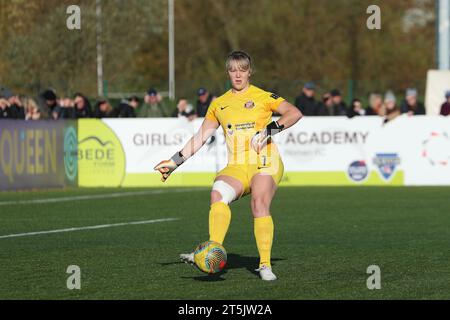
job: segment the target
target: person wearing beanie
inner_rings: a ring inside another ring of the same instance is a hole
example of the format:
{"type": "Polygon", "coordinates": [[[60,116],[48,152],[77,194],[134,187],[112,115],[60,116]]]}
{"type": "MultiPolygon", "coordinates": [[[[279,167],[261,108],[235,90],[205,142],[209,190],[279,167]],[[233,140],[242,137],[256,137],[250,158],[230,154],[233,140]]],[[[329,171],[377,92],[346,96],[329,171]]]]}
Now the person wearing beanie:
{"type": "Polygon", "coordinates": [[[137,117],[142,118],[156,117],[158,118],[165,117],[169,117],[169,107],[164,102],[162,97],[154,88],[150,88],[145,96],[144,101],[145,102],[137,111],[137,117]]]}
{"type": "Polygon", "coordinates": [[[441,115],[445,116],[449,116],[450,114],[450,90],[448,91],[447,91],[445,95],[446,101],[441,107],[440,114],[441,115]]]}
{"type": "Polygon", "coordinates": [[[337,89],[334,89],[330,92],[331,94],[333,105],[333,114],[336,116],[347,116],[347,106],[343,99],[341,92],[337,89]]]}
{"type": "Polygon", "coordinates": [[[211,103],[216,97],[213,95],[206,89],[202,87],[198,89],[197,94],[198,97],[196,105],[196,113],[198,117],[200,117],[204,118],[211,103]]]}
{"type": "Polygon", "coordinates": [[[391,121],[397,117],[401,114],[400,108],[398,107],[396,102],[396,98],[393,92],[392,91],[388,91],[385,96],[384,102],[384,106],[386,111],[385,119],[384,120],[384,124],[391,121]]]}
{"type": "Polygon", "coordinates": [[[419,102],[418,97],[418,93],[416,89],[414,88],[408,88],[406,91],[405,98],[401,103],[401,108],[400,106],[401,113],[406,113],[411,116],[414,115],[424,115],[426,114],[425,109],[425,107],[423,103],[419,102]]]}
{"type": "Polygon", "coordinates": [[[302,92],[295,100],[295,106],[301,111],[303,115],[308,116],[314,116],[316,115],[317,103],[315,99],[315,84],[311,82],[307,82],[309,83],[305,83],[304,88],[303,86],[302,92]]]}
{"type": "Polygon", "coordinates": [[[47,89],[41,94],[41,98],[44,100],[45,104],[45,110],[46,108],[48,114],[48,118],[56,120],[60,118],[61,114],[61,107],[58,103],[56,93],[51,89],[47,89]]]}

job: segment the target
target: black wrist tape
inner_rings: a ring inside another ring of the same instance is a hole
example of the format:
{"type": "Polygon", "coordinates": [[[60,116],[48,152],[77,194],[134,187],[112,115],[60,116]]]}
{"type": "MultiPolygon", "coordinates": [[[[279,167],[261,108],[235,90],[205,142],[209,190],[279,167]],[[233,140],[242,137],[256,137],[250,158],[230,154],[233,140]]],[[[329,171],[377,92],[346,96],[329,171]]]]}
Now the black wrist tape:
{"type": "Polygon", "coordinates": [[[182,165],[185,161],[184,157],[181,152],[176,152],[171,159],[172,160],[175,162],[177,166],[178,166],[182,165]]]}
{"type": "Polygon", "coordinates": [[[284,129],[284,125],[279,125],[277,121],[273,121],[266,127],[266,131],[268,136],[273,136],[279,133],[284,129]]]}

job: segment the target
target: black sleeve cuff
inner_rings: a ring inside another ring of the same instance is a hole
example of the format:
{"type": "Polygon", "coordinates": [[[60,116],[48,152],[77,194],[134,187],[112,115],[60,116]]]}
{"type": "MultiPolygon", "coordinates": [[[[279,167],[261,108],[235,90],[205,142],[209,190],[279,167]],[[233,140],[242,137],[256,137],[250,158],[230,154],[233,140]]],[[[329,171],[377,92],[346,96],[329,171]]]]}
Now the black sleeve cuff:
{"type": "Polygon", "coordinates": [[[184,157],[181,152],[178,152],[174,154],[171,159],[175,162],[177,166],[178,166],[182,165],[185,161],[184,157]]]}
{"type": "Polygon", "coordinates": [[[279,125],[277,121],[273,121],[266,127],[266,131],[268,136],[273,136],[277,134],[283,130],[284,129],[284,125],[279,125]]]}

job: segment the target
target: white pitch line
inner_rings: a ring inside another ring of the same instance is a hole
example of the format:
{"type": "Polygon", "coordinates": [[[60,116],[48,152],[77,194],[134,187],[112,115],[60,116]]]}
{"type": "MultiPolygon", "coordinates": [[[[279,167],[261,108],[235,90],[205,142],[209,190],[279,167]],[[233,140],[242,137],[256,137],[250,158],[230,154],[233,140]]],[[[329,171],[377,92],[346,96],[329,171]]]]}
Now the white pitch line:
{"type": "Polygon", "coordinates": [[[180,220],[177,218],[164,218],[166,219],[161,219],[141,221],[130,222],[111,224],[98,225],[94,226],[80,227],[61,229],[45,231],[31,232],[27,233],[13,234],[8,235],[0,236],[0,239],[12,238],[21,237],[32,236],[36,235],[51,234],[68,232],[88,230],[107,228],[123,226],[132,225],[150,224],[155,223],[173,221],[180,220]]]}
{"type": "Polygon", "coordinates": [[[0,202],[0,206],[11,205],[37,204],[48,203],[53,203],[75,201],[81,200],[102,199],[113,198],[143,195],[159,194],[172,192],[176,193],[183,192],[187,192],[201,190],[206,190],[203,188],[186,188],[184,189],[168,189],[152,190],[133,192],[113,193],[107,194],[89,195],[79,196],[65,197],[53,198],[30,200],[8,201],[0,202]]]}

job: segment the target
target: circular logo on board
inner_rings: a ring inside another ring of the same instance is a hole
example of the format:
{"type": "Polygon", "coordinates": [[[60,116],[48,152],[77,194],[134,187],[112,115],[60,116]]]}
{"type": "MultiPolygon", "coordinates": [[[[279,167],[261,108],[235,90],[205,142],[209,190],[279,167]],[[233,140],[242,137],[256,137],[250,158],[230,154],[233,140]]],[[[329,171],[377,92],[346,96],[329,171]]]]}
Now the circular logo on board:
{"type": "Polygon", "coordinates": [[[360,182],[366,179],[368,176],[369,171],[367,165],[364,161],[356,161],[351,163],[348,169],[348,175],[350,179],[356,182],[360,182]]]}
{"type": "Polygon", "coordinates": [[[121,186],[125,177],[126,162],[125,153],[122,145],[119,139],[114,132],[107,124],[100,120],[88,119],[89,120],[80,121],[78,125],[78,147],[79,185],[83,187],[116,187],[121,186]]]}
{"type": "Polygon", "coordinates": [[[448,167],[450,164],[450,135],[446,132],[432,132],[426,140],[422,144],[423,147],[422,152],[422,157],[428,160],[429,164],[432,166],[439,166],[448,167]]]}

